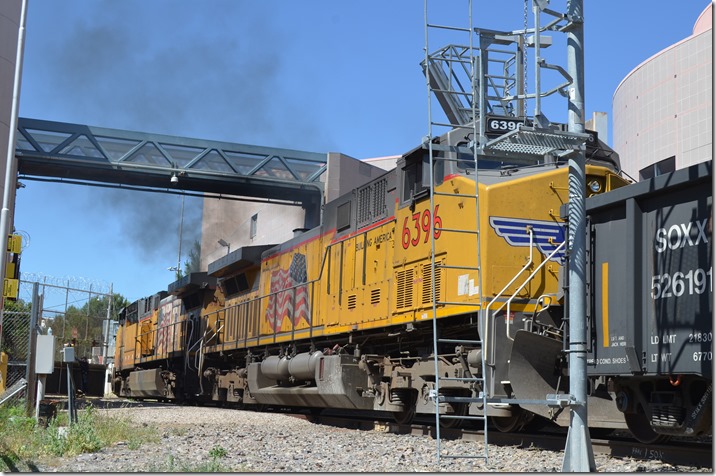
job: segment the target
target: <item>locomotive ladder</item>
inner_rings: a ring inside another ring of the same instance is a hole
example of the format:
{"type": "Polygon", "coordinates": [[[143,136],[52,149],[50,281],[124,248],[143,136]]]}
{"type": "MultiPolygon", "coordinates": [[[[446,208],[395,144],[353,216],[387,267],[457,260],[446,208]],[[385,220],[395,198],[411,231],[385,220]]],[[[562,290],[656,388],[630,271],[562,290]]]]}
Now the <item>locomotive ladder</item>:
{"type": "MultiPolygon", "coordinates": [[[[472,229],[446,228],[432,224],[431,237],[431,293],[433,333],[433,353],[435,368],[435,387],[431,394],[435,407],[435,425],[438,465],[442,458],[476,458],[488,460],[487,398],[485,382],[485,364],[483,358],[481,372],[477,375],[467,370],[459,377],[441,376],[439,369],[441,358],[439,350],[442,344],[453,344],[457,347],[482,348],[482,341],[478,339],[440,339],[437,326],[437,305],[458,304],[464,306],[474,306],[476,314],[482,300],[480,258],[480,245],[477,148],[473,146],[470,151],[474,163],[475,177],[475,194],[440,193],[434,190],[434,164],[438,161],[456,161],[446,153],[456,148],[435,144],[433,139],[441,134],[433,132],[442,129],[461,129],[474,138],[479,136],[477,125],[475,81],[476,63],[473,44],[472,0],[468,0],[469,27],[457,27],[431,23],[428,19],[429,13],[428,0],[424,0],[425,35],[425,59],[423,64],[428,96],[428,134],[424,141],[423,147],[428,150],[430,175],[430,209],[435,210],[435,197],[442,195],[474,202],[476,226],[472,229]],[[442,424],[455,420],[480,420],[483,424],[483,450],[472,453],[459,454],[442,452],[440,431],[442,424]],[[440,269],[458,269],[477,276],[477,300],[474,304],[439,301],[436,295],[436,272],[440,269]],[[435,232],[450,234],[462,234],[474,237],[476,263],[464,263],[458,266],[436,262],[435,232]],[[433,33],[437,36],[455,36],[468,42],[467,46],[452,45],[439,51],[435,54],[430,53],[429,40],[433,33]],[[441,391],[441,386],[447,387],[452,384],[471,384],[472,396],[457,396],[441,391]],[[439,102],[447,117],[447,122],[434,120],[432,110],[432,100],[439,102]],[[476,402],[483,410],[483,415],[469,415],[469,407],[476,402]],[[450,414],[439,411],[449,403],[462,410],[450,414]],[[459,71],[470,83],[467,88],[459,83],[459,71]]],[[[438,9],[445,10],[443,5],[435,2],[438,9]]]]}

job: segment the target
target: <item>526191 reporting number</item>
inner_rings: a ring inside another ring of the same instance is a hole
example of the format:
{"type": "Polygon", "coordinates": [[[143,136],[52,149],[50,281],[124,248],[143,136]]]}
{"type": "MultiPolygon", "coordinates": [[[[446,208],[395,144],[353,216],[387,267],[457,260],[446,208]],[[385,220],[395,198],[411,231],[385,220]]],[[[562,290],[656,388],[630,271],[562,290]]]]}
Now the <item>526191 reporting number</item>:
{"type": "Polygon", "coordinates": [[[427,243],[430,235],[431,219],[434,227],[434,238],[438,239],[441,234],[442,221],[438,214],[439,205],[436,204],[432,218],[429,208],[412,214],[412,226],[408,226],[410,217],[405,217],[402,232],[402,245],[405,250],[412,246],[417,246],[423,236],[423,243],[427,243]]]}
{"type": "Polygon", "coordinates": [[[707,270],[699,268],[686,273],[678,272],[653,276],[651,282],[651,296],[653,300],[675,297],[680,297],[686,295],[702,294],[705,292],[712,292],[712,269],[707,270]]]}

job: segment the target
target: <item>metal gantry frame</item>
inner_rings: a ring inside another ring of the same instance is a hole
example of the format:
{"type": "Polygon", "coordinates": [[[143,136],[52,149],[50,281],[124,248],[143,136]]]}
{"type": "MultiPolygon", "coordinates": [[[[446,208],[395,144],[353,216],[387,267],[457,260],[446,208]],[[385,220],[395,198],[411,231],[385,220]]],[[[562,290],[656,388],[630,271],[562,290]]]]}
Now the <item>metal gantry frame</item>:
{"type": "MultiPolygon", "coordinates": [[[[494,368],[487,366],[491,318],[496,314],[483,302],[480,239],[479,161],[504,159],[512,163],[536,165],[569,158],[570,168],[570,287],[573,281],[574,254],[583,257],[583,244],[573,238],[583,226],[584,150],[589,137],[584,133],[582,0],[568,0],[568,12],[564,14],[548,9],[549,0],[524,0],[524,29],[506,32],[473,27],[473,0],[467,0],[469,27],[463,28],[434,24],[429,21],[429,0],[424,0],[425,38],[423,69],[426,79],[428,98],[428,133],[423,144],[429,155],[431,210],[435,207],[433,167],[435,160],[452,160],[437,156],[439,151],[454,151],[461,148],[435,144],[435,128],[463,129],[473,136],[468,145],[474,162],[476,230],[450,230],[432,225],[431,271],[433,312],[433,350],[436,380],[434,393],[437,452],[438,464],[441,457],[488,458],[487,408],[489,404],[541,404],[557,407],[570,407],[572,416],[563,469],[570,471],[589,471],[595,468],[586,422],[586,393],[583,388],[570,389],[571,395],[545,395],[544,400],[524,400],[494,397],[494,368]],[[479,287],[479,340],[458,342],[439,338],[437,322],[437,304],[435,289],[436,269],[450,267],[436,262],[434,231],[444,232],[473,233],[478,264],[455,267],[477,272],[479,287]],[[480,455],[441,455],[440,420],[450,416],[440,413],[440,403],[459,402],[463,403],[482,402],[485,451],[480,455]],[[477,345],[483,349],[481,377],[453,378],[447,380],[472,381],[477,392],[470,398],[452,399],[441,394],[439,371],[439,343],[477,345]],[[541,55],[541,48],[551,45],[550,38],[541,36],[545,32],[566,33],[568,37],[568,71],[557,65],[549,64],[541,55]],[[542,100],[556,93],[568,98],[569,125],[552,124],[542,111],[542,100]],[[451,44],[430,52],[430,33],[435,29],[468,34],[467,44],[451,44]],[[559,84],[544,91],[541,74],[543,69],[557,71],[564,80],[559,84]],[[534,92],[527,93],[527,48],[534,48],[534,92]],[[433,98],[441,105],[447,121],[435,120],[432,108],[433,98]],[[497,130],[489,123],[496,117],[510,125],[509,130],[497,130]],[[534,26],[528,29],[527,10],[528,1],[532,6],[534,26]],[[552,19],[543,25],[540,18],[544,13],[552,19]],[[534,104],[533,114],[527,114],[528,101],[534,104]]],[[[584,320],[584,313],[577,313],[570,299],[570,345],[582,343],[585,324],[574,326],[574,319],[584,320]]],[[[584,348],[569,348],[571,380],[586,381],[586,372],[571,374],[574,363],[584,359],[584,348]]],[[[535,275],[534,271],[528,277],[523,286],[535,275]]],[[[516,281],[522,271],[510,281],[516,281]]]]}

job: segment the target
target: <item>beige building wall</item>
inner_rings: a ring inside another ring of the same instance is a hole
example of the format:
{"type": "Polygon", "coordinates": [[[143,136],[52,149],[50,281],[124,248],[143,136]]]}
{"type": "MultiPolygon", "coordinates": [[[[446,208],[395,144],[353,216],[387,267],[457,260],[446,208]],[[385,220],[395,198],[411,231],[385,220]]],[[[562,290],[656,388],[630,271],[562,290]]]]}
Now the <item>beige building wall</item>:
{"type": "MultiPolygon", "coordinates": [[[[4,196],[5,173],[7,164],[8,145],[12,108],[13,92],[17,51],[19,27],[20,23],[22,0],[1,0],[0,5],[0,197],[4,196]]],[[[9,219],[11,232],[14,212],[14,194],[11,194],[12,201],[9,205],[10,214],[9,219]]]]}
{"type": "Polygon", "coordinates": [[[713,134],[712,119],[712,5],[709,4],[696,22],[692,35],[656,54],[634,69],[619,85],[613,97],[613,123],[614,149],[619,153],[623,169],[636,180],[643,178],[658,167],[677,169],[712,159],[713,134]]]}
{"type": "MultiPolygon", "coordinates": [[[[265,203],[257,203],[244,201],[205,199],[203,209],[201,249],[201,270],[206,271],[210,263],[243,246],[274,244],[279,244],[288,240],[294,236],[294,230],[303,229],[305,221],[305,212],[302,207],[265,203]],[[229,247],[219,244],[219,240],[223,240],[229,247]]],[[[326,201],[330,201],[384,173],[385,168],[338,153],[329,153],[327,157],[327,169],[322,178],[324,185],[326,201]]],[[[387,168],[394,168],[397,157],[393,157],[393,166],[387,168]]],[[[385,166],[386,161],[380,160],[380,164],[385,166]]]]}
{"type": "Polygon", "coordinates": [[[387,171],[395,168],[397,161],[401,156],[387,156],[375,158],[365,159],[362,161],[364,162],[387,171]]]}
{"type": "Polygon", "coordinates": [[[204,203],[202,223],[202,239],[201,270],[206,271],[210,263],[243,246],[265,244],[277,244],[290,239],[293,235],[293,230],[302,227],[304,223],[304,210],[299,206],[289,206],[263,203],[263,204],[241,201],[205,199],[204,203]],[[252,220],[255,220],[255,236],[251,236],[252,226],[252,220]],[[221,239],[230,244],[228,248],[217,242],[221,239]]]}

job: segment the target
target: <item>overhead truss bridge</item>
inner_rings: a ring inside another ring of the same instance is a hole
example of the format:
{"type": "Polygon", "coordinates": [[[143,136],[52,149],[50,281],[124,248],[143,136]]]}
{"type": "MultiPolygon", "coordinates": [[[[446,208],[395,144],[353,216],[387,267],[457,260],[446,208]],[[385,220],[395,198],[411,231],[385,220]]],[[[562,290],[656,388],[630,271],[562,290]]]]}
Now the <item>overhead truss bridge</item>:
{"type": "Polygon", "coordinates": [[[220,197],[244,197],[298,204],[314,213],[323,202],[324,178],[327,168],[327,154],[139,132],[24,118],[19,118],[16,151],[20,178],[38,179],[49,178],[59,181],[92,185],[111,184],[118,186],[174,193],[199,192],[220,197]]]}

